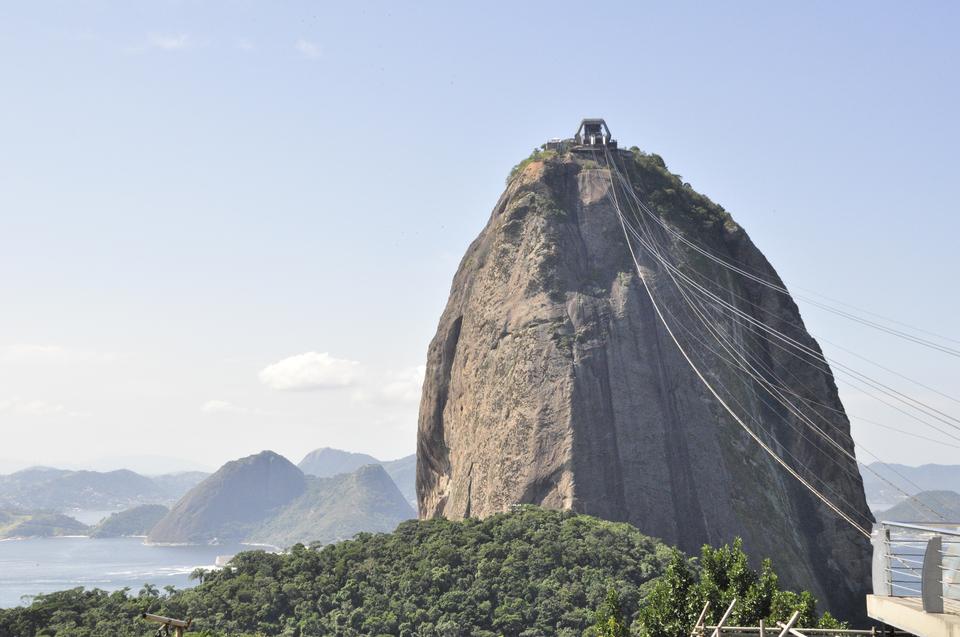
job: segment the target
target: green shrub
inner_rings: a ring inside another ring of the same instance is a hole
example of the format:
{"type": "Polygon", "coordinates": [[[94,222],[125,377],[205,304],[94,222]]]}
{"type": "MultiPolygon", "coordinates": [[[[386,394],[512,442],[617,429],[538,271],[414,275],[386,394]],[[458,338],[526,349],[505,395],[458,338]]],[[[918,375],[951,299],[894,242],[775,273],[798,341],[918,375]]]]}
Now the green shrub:
{"type": "Polygon", "coordinates": [[[546,161],[556,156],[557,152],[553,150],[546,150],[541,147],[536,149],[526,158],[512,168],[506,180],[507,185],[528,166],[531,162],[538,161],[546,161]]]}
{"type": "Polygon", "coordinates": [[[775,626],[777,621],[787,621],[794,611],[800,611],[797,627],[811,627],[830,628],[842,626],[828,612],[818,617],[816,613],[816,601],[807,590],[800,593],[780,590],[778,579],[769,560],[763,560],[759,573],[750,568],[739,538],[732,544],[717,548],[703,547],[698,565],[694,564],[679,552],[675,552],[664,576],[657,581],[650,594],[643,602],[634,629],[636,633],[645,637],[688,637],[705,603],[711,602],[705,621],[714,626],[734,598],[738,600],[728,623],[732,625],[757,625],[762,618],[769,626],[775,626]]]}

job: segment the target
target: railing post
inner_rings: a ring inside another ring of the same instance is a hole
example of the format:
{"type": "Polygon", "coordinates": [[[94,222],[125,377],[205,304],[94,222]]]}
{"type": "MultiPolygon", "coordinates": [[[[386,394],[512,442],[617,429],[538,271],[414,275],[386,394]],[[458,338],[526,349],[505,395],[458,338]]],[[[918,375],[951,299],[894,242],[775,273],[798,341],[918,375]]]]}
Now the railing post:
{"type": "Polygon", "coordinates": [[[718,623],[713,633],[712,632],[712,637],[720,637],[723,626],[731,614],[738,599],[733,598],[730,604],[718,623]]]}
{"type": "Polygon", "coordinates": [[[929,613],[944,613],[942,574],[942,537],[934,534],[928,541],[923,560],[923,565],[921,577],[921,594],[923,610],[929,613]]]}
{"type": "Polygon", "coordinates": [[[795,611],[791,616],[787,623],[778,622],[778,626],[782,627],[782,630],[778,637],[787,637],[788,633],[790,633],[797,621],[799,616],[799,611],[795,611]]]}
{"type": "Polygon", "coordinates": [[[707,600],[703,608],[691,633],[691,637],[703,637],[705,633],[704,628],[704,622],[711,603],[707,600]]]}
{"type": "Polygon", "coordinates": [[[893,596],[893,586],[889,567],[890,533],[889,528],[882,524],[872,534],[873,553],[872,570],[873,591],[874,595],[883,596],[893,596]]]}

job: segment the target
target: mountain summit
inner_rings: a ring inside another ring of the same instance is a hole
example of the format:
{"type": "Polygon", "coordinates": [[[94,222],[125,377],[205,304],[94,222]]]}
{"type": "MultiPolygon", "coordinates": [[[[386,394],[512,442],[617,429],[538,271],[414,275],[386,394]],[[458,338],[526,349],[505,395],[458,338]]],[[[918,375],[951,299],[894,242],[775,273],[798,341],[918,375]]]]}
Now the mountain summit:
{"type": "MultiPolygon", "coordinates": [[[[155,543],[176,543],[199,544],[223,540],[265,543],[283,548],[298,543],[329,543],[350,537],[359,532],[391,531],[402,521],[415,517],[413,510],[384,467],[378,464],[365,465],[349,473],[340,472],[324,479],[306,475],[285,458],[271,451],[265,451],[226,464],[186,494],[150,531],[148,540],[155,543]]],[[[356,456],[327,449],[326,455],[335,459],[356,456]]]]}
{"type": "Polygon", "coordinates": [[[742,311],[817,353],[821,349],[806,330],[793,299],[749,277],[741,277],[679,240],[677,236],[782,288],[778,274],[729,214],[668,171],[661,157],[635,150],[581,152],[560,142],[517,165],[484,230],[469,247],[454,278],[448,302],[430,349],[419,417],[417,487],[420,517],[484,517],[523,502],[628,522],[694,555],[705,542],[716,546],[742,536],[749,555],[772,558],[786,586],[809,588],[830,610],[845,617],[863,616],[864,594],[870,582],[870,543],[781,467],[725,411],[688,364],[662,324],[643,284],[646,280],[684,347],[762,439],[869,528],[870,518],[844,412],[829,368],[812,366],[772,343],[751,324],[710,306],[703,310],[719,336],[708,335],[695,321],[680,289],[646,251],[632,256],[618,210],[634,195],[651,210],[652,235],[678,270],[742,311]],[[763,393],[760,381],[730,369],[712,338],[726,338],[802,401],[823,406],[817,411],[838,449],[817,438],[801,420],[763,393]]]}
{"type": "Polygon", "coordinates": [[[306,480],[302,472],[285,458],[271,451],[263,452],[227,463],[211,476],[189,491],[151,531],[147,540],[157,543],[203,543],[215,540],[241,540],[256,526],[279,508],[301,495],[306,489],[306,480]]]}

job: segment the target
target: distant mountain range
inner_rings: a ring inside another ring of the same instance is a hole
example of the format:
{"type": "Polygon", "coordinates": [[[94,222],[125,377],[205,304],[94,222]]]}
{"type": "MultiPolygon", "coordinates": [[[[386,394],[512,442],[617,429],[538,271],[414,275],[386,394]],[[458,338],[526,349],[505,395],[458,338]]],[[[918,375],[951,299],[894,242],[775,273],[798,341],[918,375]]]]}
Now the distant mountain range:
{"type": "MultiPolygon", "coordinates": [[[[160,543],[201,543],[236,540],[286,547],[298,542],[331,542],[350,537],[359,532],[391,531],[400,521],[416,517],[416,455],[383,462],[370,455],[324,447],[311,452],[295,465],[281,455],[267,451],[227,463],[213,474],[190,472],[146,476],[127,470],[100,472],[34,467],[0,477],[0,538],[33,536],[88,535],[92,537],[149,536],[150,541],[160,543]],[[99,523],[89,527],[63,513],[71,509],[122,509],[99,523]]],[[[923,465],[918,467],[876,463],[861,468],[868,502],[878,519],[921,522],[938,520],[930,508],[953,521],[960,521],[960,465],[923,465]],[[911,499],[878,477],[876,471],[915,498],[911,499]]]]}
{"type": "Polygon", "coordinates": [[[915,467],[898,464],[876,462],[860,467],[868,504],[874,513],[885,511],[907,499],[908,495],[914,495],[926,491],[951,491],[960,493],[960,465],[948,465],[928,464],[915,467]],[[898,487],[896,488],[885,482],[884,478],[898,487]]]}
{"type": "Polygon", "coordinates": [[[352,472],[364,465],[375,464],[380,464],[379,460],[370,455],[363,453],[350,452],[327,447],[323,447],[310,452],[303,458],[297,466],[306,474],[321,478],[330,477],[339,474],[352,472]]]}
{"type": "Polygon", "coordinates": [[[227,463],[213,474],[190,472],[146,476],[127,470],[103,472],[34,467],[0,477],[0,538],[65,535],[89,535],[93,537],[146,536],[154,543],[204,543],[233,540],[256,542],[283,547],[296,543],[329,542],[347,538],[361,531],[390,531],[402,520],[414,518],[416,457],[412,455],[385,462],[366,454],[323,448],[310,452],[297,466],[270,450],[227,463]],[[63,513],[73,510],[120,510],[90,527],[63,513]]]}
{"type": "Polygon", "coordinates": [[[67,515],[53,512],[27,512],[15,510],[0,510],[0,539],[28,537],[50,537],[72,535],[82,535],[98,538],[136,536],[145,536],[149,531],[169,510],[163,505],[142,505],[109,516],[96,525],[88,526],[67,515]]]}
{"type": "Polygon", "coordinates": [[[913,522],[942,522],[941,516],[951,522],[960,522],[960,495],[956,491],[924,491],[913,495],[912,499],[906,499],[888,510],[877,513],[877,519],[888,521],[913,522]]]}
{"type": "Polygon", "coordinates": [[[297,465],[305,474],[321,478],[331,477],[338,474],[353,472],[365,465],[378,464],[383,466],[411,507],[416,508],[416,455],[412,454],[392,461],[381,461],[367,454],[351,452],[325,447],[309,452],[297,465]]]}
{"type": "Polygon", "coordinates": [[[8,509],[64,511],[70,509],[121,509],[146,503],[172,503],[209,474],[200,472],[190,472],[149,477],[127,470],[119,470],[106,472],[65,470],[45,467],[33,467],[0,477],[0,508],[8,509]]]}
{"type": "Polygon", "coordinates": [[[417,517],[414,512],[382,465],[369,463],[352,472],[325,478],[307,477],[307,490],[288,504],[248,536],[246,540],[286,547],[298,543],[320,542],[327,543],[350,538],[359,532],[392,532],[400,522],[417,517]]]}
{"type": "MultiPolygon", "coordinates": [[[[362,465],[355,470],[322,478],[308,475],[280,455],[269,450],[227,464],[188,492],[150,532],[148,541],[156,543],[205,543],[231,540],[263,543],[283,547],[297,543],[330,542],[350,537],[361,531],[390,531],[401,521],[415,517],[414,512],[383,466],[376,462],[362,465]]],[[[309,456],[314,461],[325,458],[331,462],[313,466],[314,470],[325,471],[328,466],[349,470],[359,454],[320,450],[309,456]]]]}
{"type": "Polygon", "coordinates": [[[151,531],[147,540],[156,543],[207,543],[219,540],[243,540],[261,523],[274,512],[306,491],[306,476],[285,458],[271,451],[264,452],[229,462],[208,478],[189,491],[151,531]]]}

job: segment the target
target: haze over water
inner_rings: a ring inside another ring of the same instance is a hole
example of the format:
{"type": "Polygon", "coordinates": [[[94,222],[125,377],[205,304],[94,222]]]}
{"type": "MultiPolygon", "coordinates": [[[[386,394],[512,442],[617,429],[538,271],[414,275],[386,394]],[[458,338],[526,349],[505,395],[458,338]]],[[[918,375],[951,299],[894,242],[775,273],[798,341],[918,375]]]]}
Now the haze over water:
{"type": "Polygon", "coordinates": [[[25,603],[22,596],[68,589],[80,586],[111,591],[127,587],[135,594],[147,582],[161,589],[168,585],[182,588],[194,585],[188,576],[196,567],[212,568],[218,555],[231,555],[250,546],[235,544],[188,546],[146,546],[141,538],[116,538],[94,539],[83,537],[62,537],[58,538],[38,538],[0,541],[0,609],[25,603]]]}

